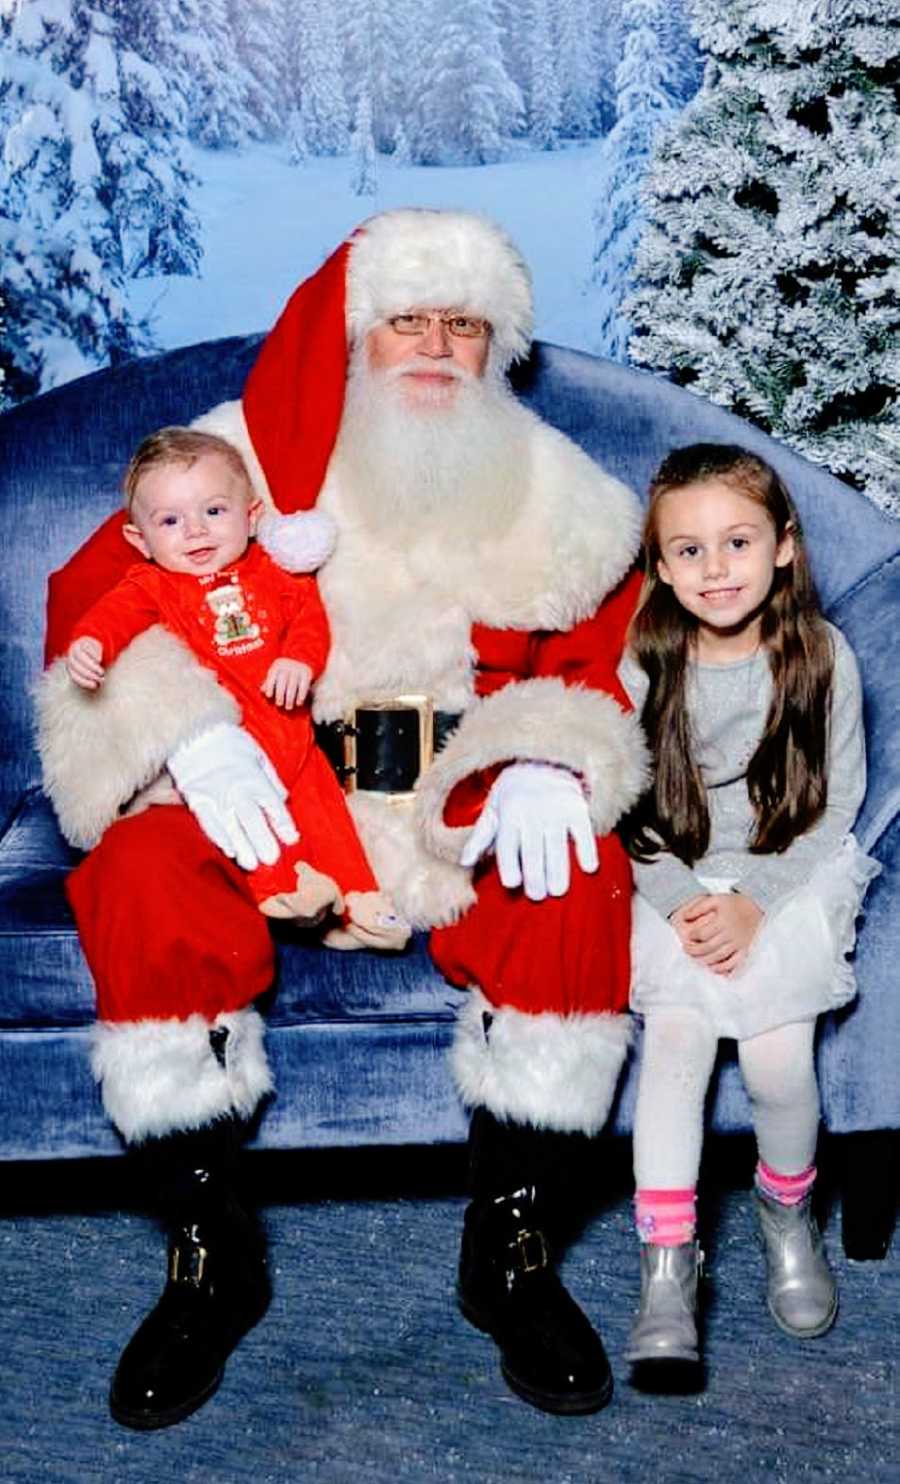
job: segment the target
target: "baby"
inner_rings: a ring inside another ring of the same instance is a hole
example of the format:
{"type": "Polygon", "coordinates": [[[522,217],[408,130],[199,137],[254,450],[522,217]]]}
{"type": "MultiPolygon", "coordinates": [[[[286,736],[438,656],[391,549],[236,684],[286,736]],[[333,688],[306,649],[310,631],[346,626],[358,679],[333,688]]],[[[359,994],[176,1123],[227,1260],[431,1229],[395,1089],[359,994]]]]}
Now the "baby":
{"type": "Polygon", "coordinates": [[[315,741],[307,697],[312,682],[324,666],[330,644],[327,620],[314,578],[285,574],[252,538],[262,510],[239,452],[219,436],[174,426],[151,435],[139,446],[126,471],[124,487],[128,519],[122,534],[143,557],[110,592],[90,608],[73,630],[65,658],[72,682],[89,690],[102,685],[106,666],[144,629],[159,622],[190,646],[240,703],[243,726],[261,747],[287,789],[287,802],[296,830],[274,865],[260,865],[249,874],[249,884],[263,914],[309,926],[335,914],[344,920],[325,935],[331,946],[401,949],[411,930],[378,887],[333,771],[315,741]]]}

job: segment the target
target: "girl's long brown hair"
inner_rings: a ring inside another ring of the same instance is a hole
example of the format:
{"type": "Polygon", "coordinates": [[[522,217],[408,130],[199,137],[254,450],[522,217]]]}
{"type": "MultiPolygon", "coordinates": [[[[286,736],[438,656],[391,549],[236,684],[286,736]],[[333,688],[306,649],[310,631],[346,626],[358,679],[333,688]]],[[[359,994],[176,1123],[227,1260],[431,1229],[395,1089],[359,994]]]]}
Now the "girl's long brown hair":
{"type": "Polygon", "coordinates": [[[834,654],[810,573],[797,516],[787,490],[776,472],[761,458],[735,445],[697,444],[672,451],[662,463],[651,485],[643,538],[645,566],[644,584],[628,636],[631,652],[650,680],[641,718],[654,763],[654,783],[623,822],[620,830],[633,857],[647,861],[664,848],[691,866],[704,856],[709,846],[710,824],[706,789],[694,755],[686,701],[687,668],[694,649],[697,620],[678,603],[671,588],[659,576],[658,508],[667,491],[708,480],[722,481],[765,508],[774,525],[777,541],[792,533],[795,551],[791,563],[775,569],[773,584],[762,616],[761,643],[768,652],[773,682],[773,696],[763,735],[747,767],[747,786],[756,821],[749,849],[757,854],[781,852],[821,816],[827,801],[826,764],[834,654]]]}

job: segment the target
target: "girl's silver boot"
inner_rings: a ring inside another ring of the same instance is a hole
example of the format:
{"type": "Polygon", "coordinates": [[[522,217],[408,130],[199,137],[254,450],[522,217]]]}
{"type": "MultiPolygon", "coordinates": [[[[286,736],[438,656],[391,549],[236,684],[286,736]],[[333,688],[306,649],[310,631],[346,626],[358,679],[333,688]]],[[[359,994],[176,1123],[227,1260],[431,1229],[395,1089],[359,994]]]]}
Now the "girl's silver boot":
{"type": "Polygon", "coordinates": [[[639,1309],[631,1330],[626,1360],[635,1364],[653,1360],[699,1363],[697,1320],[697,1287],[702,1258],[697,1242],[692,1241],[678,1246],[663,1246],[642,1242],[640,1252],[641,1288],[639,1309]]]}
{"type": "Polygon", "coordinates": [[[827,1263],[822,1236],[813,1214],[810,1192],[797,1205],[787,1206],[769,1198],[757,1189],[754,1195],[767,1266],[768,1282],[767,1294],[769,1310],[780,1328],[795,1338],[812,1338],[824,1334],[834,1322],[838,1306],[836,1283],[827,1263]]]}

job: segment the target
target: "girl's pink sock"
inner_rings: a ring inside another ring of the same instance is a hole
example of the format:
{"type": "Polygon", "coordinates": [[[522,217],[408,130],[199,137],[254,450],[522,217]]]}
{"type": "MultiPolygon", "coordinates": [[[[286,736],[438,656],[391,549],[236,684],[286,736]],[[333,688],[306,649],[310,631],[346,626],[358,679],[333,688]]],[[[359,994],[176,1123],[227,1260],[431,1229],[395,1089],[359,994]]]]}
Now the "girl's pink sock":
{"type": "Polygon", "coordinates": [[[660,1246],[678,1246],[693,1240],[696,1228],[696,1187],[670,1190],[638,1189],[634,1199],[636,1226],[641,1241],[660,1246]]]}
{"type": "Polygon", "coordinates": [[[816,1176],[816,1166],[812,1164],[798,1174],[790,1175],[783,1175],[768,1166],[760,1159],[756,1167],[755,1178],[756,1188],[766,1197],[784,1206],[795,1206],[803,1200],[813,1186],[816,1176]]]}

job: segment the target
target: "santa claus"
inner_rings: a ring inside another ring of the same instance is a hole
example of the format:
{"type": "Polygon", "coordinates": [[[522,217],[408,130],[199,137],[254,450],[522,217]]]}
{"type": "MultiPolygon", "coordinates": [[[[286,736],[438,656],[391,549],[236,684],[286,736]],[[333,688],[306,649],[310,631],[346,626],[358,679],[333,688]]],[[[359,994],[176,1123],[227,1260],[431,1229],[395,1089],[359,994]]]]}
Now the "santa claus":
{"type": "MultiPolygon", "coordinates": [[[[338,539],[318,576],[333,636],[330,657],[315,691],[315,715],[349,785],[351,808],[380,883],[415,926],[431,930],[432,956],[447,978],[470,991],[456,1034],[452,1064],[461,1096],[471,1108],[471,1202],[465,1217],[459,1283],[462,1312],[497,1341],[507,1382],[530,1403],[554,1412],[591,1412],[609,1400],[612,1378],[599,1336],[557,1278],[551,1251],[567,1215],[579,1168],[608,1115],[628,1041],[630,871],[613,827],[644,785],[644,746],[615,675],[636,593],[637,502],[629,491],[513,398],[504,374],[531,343],[530,277],[515,247],[493,223],[465,213],[402,209],[371,218],[293,297],[263,346],[242,396],[198,421],[237,444],[271,513],[260,538],[284,565],[309,566],[310,521],[331,517],[338,539]]],[[[40,712],[46,781],[69,839],[92,850],[70,879],[70,897],[99,995],[94,1065],[110,1117],[168,1192],[173,1247],[166,1291],[123,1354],[112,1389],[113,1414],[130,1426],[157,1427],[186,1416],[213,1391],[231,1347],[265,1307],[264,1269],[253,1231],[230,1192],[226,1143],[271,1085],[255,1001],[272,978],[272,948],[241,871],[278,853],[284,806],[232,700],[170,636],[157,630],[135,642],[113,667],[101,697],[74,694],[57,664],[48,671],[40,712]],[[186,807],[135,808],[161,771],[173,777],[186,807]]],[[[71,623],[128,561],[114,517],[51,583],[49,652],[61,652],[71,623]]]]}

